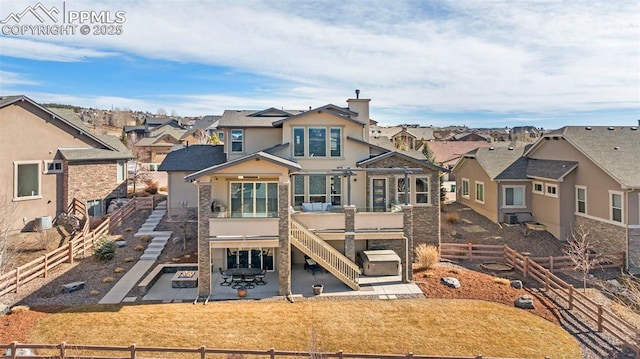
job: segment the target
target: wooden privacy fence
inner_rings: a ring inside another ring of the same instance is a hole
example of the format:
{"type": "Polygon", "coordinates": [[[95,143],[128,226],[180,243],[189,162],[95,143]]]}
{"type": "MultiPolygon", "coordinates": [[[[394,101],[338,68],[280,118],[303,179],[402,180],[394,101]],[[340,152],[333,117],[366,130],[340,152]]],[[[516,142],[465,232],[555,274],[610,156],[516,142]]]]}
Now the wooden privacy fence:
{"type": "Polygon", "coordinates": [[[114,212],[95,228],[90,231],[89,224],[89,219],[86,207],[82,202],[74,199],[67,209],[67,214],[73,215],[84,221],[83,227],[77,232],[67,244],[47,253],[40,257],[32,261],[18,267],[0,276],[0,296],[12,292],[18,292],[21,286],[39,277],[47,277],[50,270],[64,263],[68,263],[73,264],[75,258],[85,257],[99,239],[104,235],[110,233],[122,224],[124,218],[130,214],[135,208],[138,199],[130,201],[124,206],[114,212]]]}
{"type": "MultiPolygon", "coordinates": [[[[636,356],[640,359],[640,328],[637,328],[618,317],[613,313],[592,300],[552,273],[552,272],[574,267],[567,257],[528,257],[505,245],[489,245],[441,243],[441,257],[446,259],[481,260],[500,261],[511,265],[526,278],[531,278],[542,286],[545,291],[553,293],[560,299],[559,304],[569,310],[576,310],[580,312],[592,321],[598,332],[607,332],[636,351],[636,356]]],[[[603,255],[607,262],[599,267],[603,268],[618,268],[624,265],[625,253],[603,255]]]]}
{"type": "Polygon", "coordinates": [[[412,353],[400,354],[380,354],[332,352],[310,352],[280,351],[273,348],[266,350],[248,350],[214,349],[203,346],[196,348],[158,347],[146,347],[133,345],[127,346],[74,345],[64,343],[56,344],[26,344],[14,342],[9,344],[0,344],[0,348],[10,349],[11,354],[6,357],[13,358],[20,358],[24,357],[16,354],[19,349],[28,349],[46,352],[47,355],[32,356],[31,358],[39,358],[64,359],[68,358],[79,359],[97,358],[102,359],[120,359],[127,358],[136,359],[166,357],[167,354],[184,354],[180,357],[199,358],[203,359],[212,358],[208,355],[217,354],[217,358],[243,357],[250,355],[256,358],[303,358],[307,357],[338,358],[387,359],[403,358],[412,359],[513,359],[511,358],[485,357],[480,354],[473,356],[438,356],[416,355],[412,353]]]}

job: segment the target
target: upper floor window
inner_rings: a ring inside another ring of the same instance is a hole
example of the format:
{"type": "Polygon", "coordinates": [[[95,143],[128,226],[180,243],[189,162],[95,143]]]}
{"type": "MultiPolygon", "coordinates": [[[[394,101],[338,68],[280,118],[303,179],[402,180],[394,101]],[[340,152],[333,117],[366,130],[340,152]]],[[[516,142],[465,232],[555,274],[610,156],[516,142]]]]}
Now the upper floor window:
{"type": "Polygon", "coordinates": [[[243,152],[244,150],[243,142],[244,138],[242,129],[232,129],[231,132],[231,152],[243,152]]]}
{"type": "Polygon", "coordinates": [[[545,184],[545,195],[547,196],[554,197],[558,197],[558,189],[557,185],[553,184],[545,184]]]}
{"type": "Polygon", "coordinates": [[[483,203],[484,203],[484,183],[479,181],[476,181],[475,184],[476,189],[475,198],[476,202],[483,203]]]}
{"type": "Polygon", "coordinates": [[[429,177],[415,177],[415,204],[429,204],[429,177]]]}
{"type": "Polygon", "coordinates": [[[521,207],[519,208],[525,207],[525,185],[519,185],[517,186],[503,186],[503,207],[507,208],[512,207],[521,207]]]}
{"type": "Polygon", "coordinates": [[[41,194],[40,161],[22,161],[18,162],[14,162],[14,199],[31,199],[40,198],[41,194]]]}
{"type": "Polygon", "coordinates": [[[623,195],[621,192],[609,191],[610,197],[610,220],[622,223],[623,221],[623,195]]]}
{"type": "Polygon", "coordinates": [[[544,194],[544,184],[541,182],[534,181],[533,184],[533,193],[540,194],[544,194]]]}
{"type": "Polygon", "coordinates": [[[576,212],[586,214],[587,204],[587,188],[583,186],[576,186],[576,212]]]}
{"type": "Polygon", "coordinates": [[[304,202],[309,203],[318,202],[325,203],[331,203],[331,205],[338,206],[342,204],[342,176],[311,175],[307,176],[297,175],[293,176],[294,186],[294,206],[301,206],[304,202]]]}
{"type": "Polygon", "coordinates": [[[342,140],[341,132],[341,128],[335,127],[325,128],[327,127],[311,127],[307,128],[301,127],[293,127],[293,155],[296,157],[319,157],[323,158],[330,157],[342,157],[342,148],[341,144],[342,140]]]}
{"type": "Polygon", "coordinates": [[[50,161],[44,161],[44,169],[45,169],[44,173],[50,174],[55,173],[62,173],[63,171],[63,162],[60,160],[52,160],[50,161]]]}
{"type": "Polygon", "coordinates": [[[468,199],[470,195],[469,193],[470,191],[470,183],[468,179],[464,178],[462,180],[462,197],[466,198],[468,199]]]}

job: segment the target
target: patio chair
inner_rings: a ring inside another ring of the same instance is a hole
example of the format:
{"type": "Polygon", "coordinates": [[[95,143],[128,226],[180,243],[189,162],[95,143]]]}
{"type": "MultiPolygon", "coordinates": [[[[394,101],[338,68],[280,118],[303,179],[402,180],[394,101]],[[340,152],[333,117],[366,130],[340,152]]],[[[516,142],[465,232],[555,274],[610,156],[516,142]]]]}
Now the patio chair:
{"type": "Polygon", "coordinates": [[[255,276],[255,284],[258,285],[265,285],[268,283],[264,280],[266,275],[266,270],[262,270],[261,273],[255,276]]]}
{"type": "Polygon", "coordinates": [[[222,269],[223,268],[219,268],[219,272],[221,277],[223,280],[223,282],[219,285],[224,286],[231,286],[232,284],[229,280],[231,276],[229,274],[225,274],[222,269]]]}
{"type": "Polygon", "coordinates": [[[245,288],[250,289],[255,288],[256,279],[255,276],[244,276],[243,279],[243,283],[245,288]]]}
{"type": "Polygon", "coordinates": [[[231,277],[231,284],[232,282],[231,288],[236,289],[240,288],[244,288],[243,277],[241,276],[235,276],[235,275],[231,277]]]}

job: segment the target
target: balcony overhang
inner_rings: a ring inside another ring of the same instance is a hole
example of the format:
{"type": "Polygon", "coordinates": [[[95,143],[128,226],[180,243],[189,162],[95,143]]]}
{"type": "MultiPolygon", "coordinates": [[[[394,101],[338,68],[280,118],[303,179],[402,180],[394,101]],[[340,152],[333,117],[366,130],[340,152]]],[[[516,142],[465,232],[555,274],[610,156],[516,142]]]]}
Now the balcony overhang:
{"type": "Polygon", "coordinates": [[[277,236],[245,236],[240,235],[236,236],[216,236],[208,237],[210,248],[256,248],[279,247],[279,241],[277,236]]]}
{"type": "Polygon", "coordinates": [[[364,240],[397,239],[399,240],[404,238],[404,231],[400,228],[389,228],[381,229],[374,228],[370,229],[359,229],[354,232],[347,232],[343,229],[311,229],[309,230],[324,240],[344,240],[346,235],[354,235],[354,240],[364,240]]]}

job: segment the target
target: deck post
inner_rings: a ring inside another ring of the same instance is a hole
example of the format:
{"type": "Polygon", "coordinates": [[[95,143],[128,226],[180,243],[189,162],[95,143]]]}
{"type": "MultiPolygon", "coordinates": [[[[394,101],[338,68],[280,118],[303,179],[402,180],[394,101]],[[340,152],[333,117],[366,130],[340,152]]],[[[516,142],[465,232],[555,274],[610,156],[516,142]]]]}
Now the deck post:
{"type": "Polygon", "coordinates": [[[343,206],[345,218],[345,256],[355,263],[356,256],[355,245],[355,218],[356,206],[352,205],[343,206]]]}
{"type": "Polygon", "coordinates": [[[285,296],[291,294],[291,246],[290,233],[291,229],[290,206],[289,197],[290,199],[290,190],[289,183],[283,182],[278,183],[278,197],[279,229],[279,234],[278,259],[279,295],[285,296]]]}
{"type": "Polygon", "coordinates": [[[413,266],[412,268],[413,258],[414,243],[413,232],[414,227],[413,224],[413,207],[410,205],[402,205],[403,217],[403,234],[406,239],[404,255],[405,258],[401,258],[404,264],[402,274],[404,282],[410,282],[413,278],[413,266]]]}
{"type": "Polygon", "coordinates": [[[198,241],[197,245],[198,251],[198,295],[203,296],[208,296],[211,292],[211,278],[212,274],[211,263],[211,255],[210,244],[208,238],[210,234],[209,223],[209,219],[211,200],[211,186],[210,182],[205,182],[203,177],[202,182],[198,181],[197,185],[199,202],[198,203],[198,241]]]}

